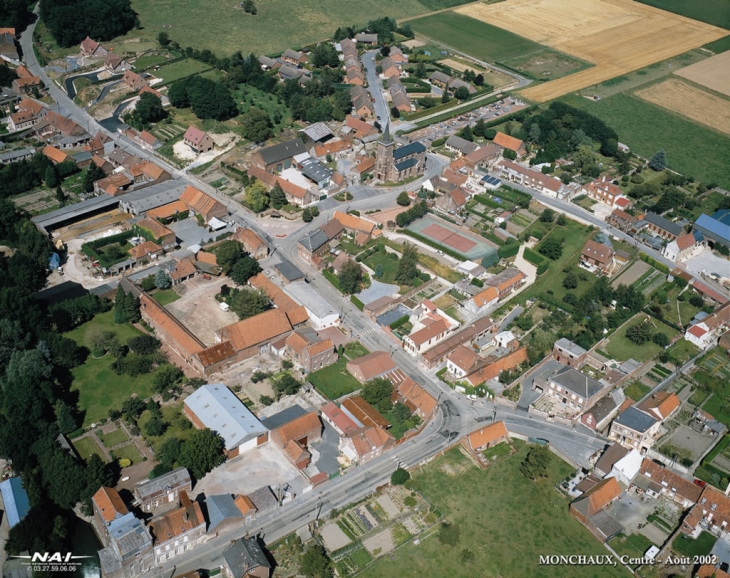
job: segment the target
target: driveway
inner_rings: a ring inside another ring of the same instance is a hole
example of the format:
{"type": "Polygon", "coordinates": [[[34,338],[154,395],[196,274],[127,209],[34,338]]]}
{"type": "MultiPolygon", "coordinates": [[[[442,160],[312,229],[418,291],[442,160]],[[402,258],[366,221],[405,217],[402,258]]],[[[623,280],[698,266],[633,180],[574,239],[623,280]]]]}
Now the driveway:
{"type": "Polygon", "coordinates": [[[724,563],[730,564],[730,536],[726,534],[723,538],[718,539],[710,553],[716,555],[718,564],[725,562],[724,563]]]}
{"type": "Polygon", "coordinates": [[[705,248],[700,254],[684,262],[685,267],[693,274],[698,275],[702,273],[709,274],[713,272],[726,277],[730,277],[730,270],[727,259],[716,256],[709,248],[705,248]]]}
{"type": "Polygon", "coordinates": [[[386,296],[391,297],[398,294],[399,286],[395,285],[382,283],[373,279],[370,287],[357,295],[358,299],[364,304],[366,305],[382,297],[386,296]]]}
{"type": "Polygon", "coordinates": [[[535,378],[540,377],[545,378],[550,375],[563,366],[556,360],[551,359],[539,368],[528,373],[522,381],[522,393],[517,407],[526,408],[538,399],[542,393],[532,389],[533,382],[535,378]]]}
{"type": "Polygon", "coordinates": [[[339,455],[339,447],[340,436],[329,423],[323,421],[324,427],[321,441],[313,443],[310,448],[312,455],[314,464],[319,471],[331,475],[339,472],[339,462],[336,460],[339,455]]]}

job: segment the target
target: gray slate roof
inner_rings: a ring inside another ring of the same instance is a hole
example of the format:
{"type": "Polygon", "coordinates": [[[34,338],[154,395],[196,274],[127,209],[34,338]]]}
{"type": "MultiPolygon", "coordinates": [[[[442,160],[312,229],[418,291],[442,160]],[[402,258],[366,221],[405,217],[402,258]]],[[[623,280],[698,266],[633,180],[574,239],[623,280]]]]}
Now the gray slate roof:
{"type": "Polygon", "coordinates": [[[270,570],[271,566],[261,546],[255,537],[246,539],[242,538],[233,542],[222,554],[225,564],[229,569],[233,576],[245,576],[253,569],[262,566],[270,570]]]}
{"type": "Polygon", "coordinates": [[[187,468],[181,467],[153,479],[144,481],[135,487],[135,492],[142,501],[149,497],[167,489],[177,488],[191,482],[191,479],[187,468]]]}
{"type": "Polygon", "coordinates": [[[298,137],[292,140],[261,149],[258,153],[267,165],[276,163],[292,157],[307,151],[301,138],[298,137]]]}
{"type": "Polygon", "coordinates": [[[308,233],[299,240],[299,244],[306,248],[306,249],[310,251],[314,251],[321,247],[329,241],[328,237],[324,232],[318,229],[309,233],[308,233]]]}
{"type": "Polygon", "coordinates": [[[479,146],[475,143],[474,143],[456,135],[451,135],[445,143],[447,147],[450,147],[455,149],[466,155],[478,150],[479,146]]]}
{"type": "Polygon", "coordinates": [[[394,161],[414,154],[425,153],[426,147],[420,142],[417,141],[401,147],[394,150],[393,155],[394,161]]]}
{"type": "Polygon", "coordinates": [[[640,410],[634,406],[628,408],[615,419],[614,422],[640,433],[646,432],[651,426],[655,424],[657,420],[650,415],[640,410]]]}
{"type": "Polygon", "coordinates": [[[305,128],[300,130],[300,132],[303,132],[310,138],[314,141],[318,141],[333,135],[333,134],[329,127],[323,122],[317,122],[305,128]]]}
{"type": "Polygon", "coordinates": [[[334,171],[333,171],[315,158],[309,157],[300,163],[302,168],[303,175],[316,183],[319,183],[328,180],[332,177],[334,171]]]}
{"type": "Polygon", "coordinates": [[[644,217],[645,221],[663,229],[674,235],[679,235],[682,233],[683,229],[682,225],[674,223],[663,217],[653,212],[648,212],[644,217]]]}
{"type": "Polygon", "coordinates": [[[570,367],[564,367],[553,376],[550,379],[554,382],[571,391],[587,400],[605,387],[597,381],[589,377],[570,367]]]}
{"type": "Polygon", "coordinates": [[[586,350],[578,345],[571,341],[566,338],[561,338],[555,342],[555,345],[562,349],[578,357],[586,353],[586,350]]]}
{"type": "Polygon", "coordinates": [[[136,214],[140,214],[178,200],[186,186],[185,184],[179,184],[174,181],[166,181],[125,194],[120,199],[122,206],[128,207],[136,214]]]}
{"type": "Polygon", "coordinates": [[[52,228],[58,224],[77,217],[81,218],[85,215],[92,212],[104,210],[110,210],[119,205],[120,197],[113,197],[107,194],[103,194],[74,204],[63,207],[51,212],[36,216],[31,219],[37,226],[45,229],[52,228]]]}
{"type": "Polygon", "coordinates": [[[408,169],[414,166],[418,163],[418,160],[414,158],[411,158],[404,161],[398,163],[394,163],[395,168],[400,172],[408,169]]]}
{"type": "Polygon", "coordinates": [[[442,72],[438,71],[434,71],[428,78],[432,81],[440,82],[446,84],[450,81],[452,77],[442,72]]]}
{"type": "Polygon", "coordinates": [[[279,264],[275,265],[275,267],[280,274],[290,282],[304,277],[303,272],[293,265],[287,262],[284,262],[279,264]]]}
{"type": "Polygon", "coordinates": [[[108,528],[110,537],[117,553],[123,560],[133,556],[137,553],[152,545],[152,537],[142,521],[134,516],[132,511],[116,519],[110,523],[108,528]]]}
{"type": "Polygon", "coordinates": [[[235,503],[233,497],[229,494],[224,494],[220,495],[214,495],[206,497],[206,502],[208,513],[209,524],[208,533],[213,533],[216,527],[221,524],[224,520],[234,518],[244,518],[235,503]]]}

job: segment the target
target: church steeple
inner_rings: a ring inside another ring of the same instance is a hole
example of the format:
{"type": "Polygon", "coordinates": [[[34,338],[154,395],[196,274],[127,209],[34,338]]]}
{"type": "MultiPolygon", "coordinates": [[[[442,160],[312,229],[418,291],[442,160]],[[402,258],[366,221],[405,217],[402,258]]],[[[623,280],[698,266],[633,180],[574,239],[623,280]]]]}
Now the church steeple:
{"type": "Polygon", "coordinates": [[[383,182],[391,180],[392,175],[394,142],[390,139],[389,124],[386,124],[382,139],[378,142],[376,155],[375,174],[375,178],[383,182]]]}
{"type": "Polygon", "coordinates": [[[389,129],[389,121],[386,125],[383,136],[382,140],[383,144],[391,144],[391,139],[389,129]]]}

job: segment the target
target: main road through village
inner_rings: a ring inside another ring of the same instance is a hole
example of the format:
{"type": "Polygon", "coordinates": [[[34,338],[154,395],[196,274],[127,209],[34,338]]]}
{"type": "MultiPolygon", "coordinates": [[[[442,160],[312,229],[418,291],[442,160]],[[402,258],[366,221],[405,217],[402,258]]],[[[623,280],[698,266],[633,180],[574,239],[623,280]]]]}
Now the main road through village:
{"type": "MultiPolygon", "coordinates": [[[[273,240],[261,228],[254,217],[239,205],[190,174],[181,172],[154,154],[104,129],[84,110],[76,105],[60,87],[50,79],[37,60],[32,47],[33,24],[22,34],[20,41],[29,71],[41,78],[63,114],[93,132],[102,131],[114,138],[120,146],[142,158],[161,164],[177,179],[201,188],[228,206],[231,215],[238,223],[252,228],[269,241],[273,251],[269,263],[287,260],[294,263],[306,273],[312,288],[340,311],[343,326],[350,331],[369,349],[390,351],[399,366],[420,383],[438,400],[439,411],[418,436],[399,446],[393,451],[361,466],[353,468],[319,488],[295,497],[292,501],[259,517],[252,526],[233,530],[211,540],[204,546],[178,556],[175,561],[153,571],[151,575],[167,576],[200,568],[211,568],[218,564],[222,552],[231,540],[246,534],[261,533],[269,543],[325,515],[334,508],[338,509],[366,496],[385,483],[397,466],[414,467],[454,444],[464,435],[476,429],[480,423],[504,419],[510,431],[527,436],[546,439],[556,448],[575,463],[586,464],[589,456],[604,446],[606,441],[585,429],[580,430],[533,418],[525,412],[497,406],[483,399],[470,400],[454,392],[419,365],[417,360],[408,354],[316,271],[297,257],[296,243],[301,236],[328,221],[338,204],[331,199],[322,203],[320,216],[302,228],[296,236],[273,240]]],[[[349,188],[355,198],[342,209],[370,210],[390,206],[402,190],[418,190],[424,180],[439,173],[448,160],[438,155],[428,155],[427,170],[423,177],[407,185],[385,189],[356,186],[349,188]]],[[[544,204],[606,230],[608,225],[580,207],[545,196],[525,188],[523,189],[544,204]]],[[[374,94],[378,115],[388,115],[387,107],[378,88],[379,94],[374,94]]],[[[658,253],[641,245],[641,250],[669,266],[673,266],[658,253]]],[[[627,238],[621,231],[609,229],[612,235],[627,238]]],[[[372,62],[366,62],[369,77],[373,71],[372,62]]]]}

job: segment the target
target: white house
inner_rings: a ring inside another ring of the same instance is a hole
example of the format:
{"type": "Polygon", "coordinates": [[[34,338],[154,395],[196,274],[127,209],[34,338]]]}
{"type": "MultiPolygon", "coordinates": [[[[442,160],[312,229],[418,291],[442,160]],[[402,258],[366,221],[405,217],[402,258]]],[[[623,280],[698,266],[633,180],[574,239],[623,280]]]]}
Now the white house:
{"type": "Polygon", "coordinates": [[[715,335],[703,321],[690,327],[685,334],[685,339],[689,341],[701,349],[706,349],[714,343],[715,339],[715,335]]]}
{"type": "Polygon", "coordinates": [[[701,252],[703,247],[701,241],[703,236],[698,232],[694,232],[681,235],[666,245],[662,252],[663,256],[674,262],[681,262],[695,256],[701,252]]]}
{"type": "Polygon", "coordinates": [[[459,345],[453,352],[448,355],[447,360],[447,371],[457,379],[461,379],[472,373],[482,359],[471,349],[463,345],[459,345]]]}
{"type": "Polygon", "coordinates": [[[630,483],[639,472],[642,464],[643,458],[642,454],[635,449],[631,449],[626,455],[615,463],[610,473],[605,477],[613,477],[628,487],[630,483]]]}
{"type": "Polygon", "coordinates": [[[503,331],[496,334],[494,340],[497,346],[501,348],[505,348],[509,346],[510,343],[516,340],[515,335],[510,331],[503,331]]]}
{"type": "Polygon", "coordinates": [[[464,306],[467,310],[475,315],[479,315],[486,311],[499,301],[499,291],[494,287],[489,286],[485,289],[467,301],[464,306]]]}
{"type": "Polygon", "coordinates": [[[340,316],[338,310],[334,307],[323,297],[318,293],[312,289],[310,285],[303,281],[298,281],[285,286],[284,291],[305,307],[309,316],[310,323],[315,330],[319,331],[326,328],[339,325],[340,321],[340,316]]]}

